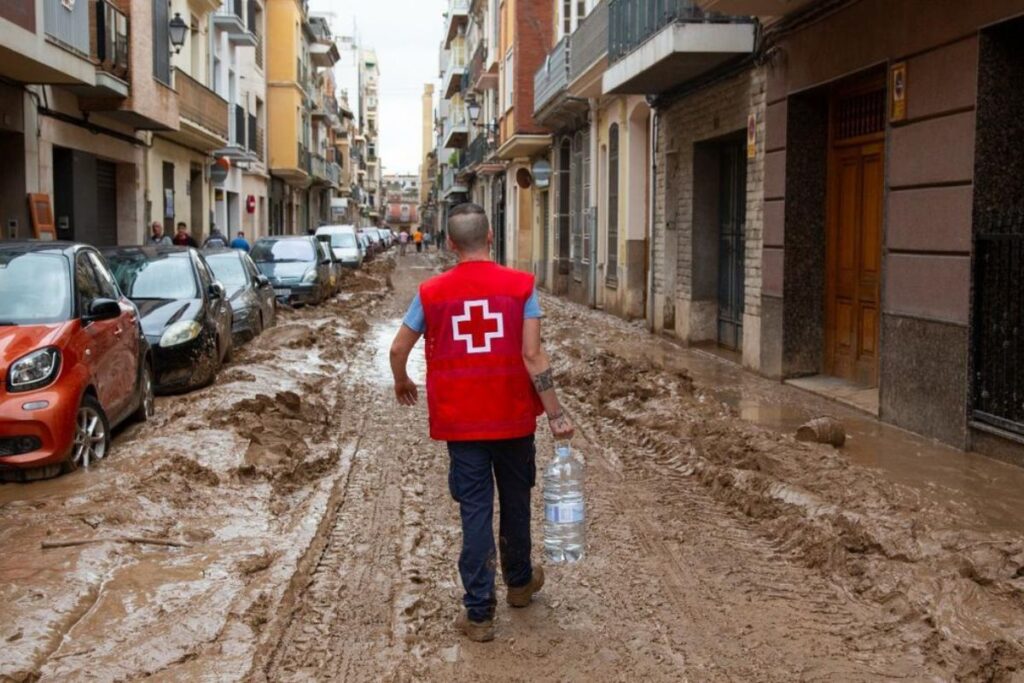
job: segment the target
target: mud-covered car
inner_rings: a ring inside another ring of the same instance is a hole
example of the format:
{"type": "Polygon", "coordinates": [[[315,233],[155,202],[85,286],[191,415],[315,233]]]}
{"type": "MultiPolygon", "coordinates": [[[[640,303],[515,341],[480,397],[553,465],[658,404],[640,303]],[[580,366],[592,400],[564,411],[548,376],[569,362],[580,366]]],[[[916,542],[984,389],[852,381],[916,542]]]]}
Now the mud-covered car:
{"type": "Polygon", "coordinates": [[[237,346],[257,337],[267,327],[273,326],[276,321],[276,298],[270,280],[260,272],[247,253],[235,249],[214,249],[203,251],[203,256],[212,269],[216,279],[224,285],[227,297],[232,309],[233,317],[232,335],[237,346]]]}
{"type": "Polygon", "coordinates": [[[254,245],[250,254],[257,267],[270,281],[278,300],[290,305],[319,304],[331,293],[332,262],[322,254],[316,238],[312,236],[261,237],[254,245]]]}
{"type": "Polygon", "coordinates": [[[232,327],[233,314],[224,286],[215,278],[210,267],[198,251],[187,247],[163,246],[106,247],[103,254],[123,292],[135,303],[141,316],[142,328],[153,350],[157,393],[173,393],[185,391],[211,383],[233,350],[232,327]]]}
{"type": "Polygon", "coordinates": [[[57,475],[60,470],[89,465],[105,456],[110,443],[110,429],[133,415],[143,421],[153,414],[153,378],[151,349],[142,333],[136,308],[119,290],[110,271],[95,249],[79,244],[61,242],[0,242],[0,372],[4,376],[0,391],[0,469],[5,479],[36,478],[57,475]]]}

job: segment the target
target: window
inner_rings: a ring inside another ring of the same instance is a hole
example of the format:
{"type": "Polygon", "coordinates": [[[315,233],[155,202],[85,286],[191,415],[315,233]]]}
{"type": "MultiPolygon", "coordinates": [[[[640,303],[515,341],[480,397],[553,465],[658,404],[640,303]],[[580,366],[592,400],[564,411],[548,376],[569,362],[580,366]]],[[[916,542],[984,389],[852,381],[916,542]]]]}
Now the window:
{"type": "Polygon", "coordinates": [[[572,150],[572,159],[570,167],[571,187],[571,216],[570,221],[571,231],[570,256],[574,266],[575,274],[579,277],[578,267],[582,259],[583,243],[582,245],[583,219],[583,136],[579,131],[573,139],[572,150]]]}
{"type": "Polygon", "coordinates": [[[510,48],[505,57],[505,77],[504,110],[506,111],[512,108],[514,103],[514,77],[513,54],[513,50],[510,48]]]}
{"type": "Polygon", "coordinates": [[[105,298],[116,300],[120,298],[120,294],[116,282],[101,259],[96,253],[90,252],[86,253],[94,269],[101,296],[105,298]]]}
{"type": "Polygon", "coordinates": [[[570,138],[564,138],[559,151],[557,174],[558,178],[557,183],[558,228],[557,239],[559,259],[566,263],[570,258],[571,185],[570,170],[572,155],[570,138]]]}
{"type": "Polygon", "coordinates": [[[153,77],[167,85],[171,84],[170,60],[169,15],[169,3],[164,0],[155,0],[153,15],[153,48],[154,52],[153,65],[153,77]]]}
{"type": "Polygon", "coordinates": [[[618,223],[619,201],[619,128],[617,124],[613,124],[609,130],[608,159],[608,212],[607,216],[608,250],[606,276],[609,282],[617,282],[618,254],[618,223]]]}
{"type": "Polygon", "coordinates": [[[572,10],[573,0],[563,0],[562,5],[562,36],[572,34],[572,10]]]}
{"type": "Polygon", "coordinates": [[[572,34],[579,26],[588,13],[588,5],[593,4],[587,0],[562,0],[559,9],[560,24],[562,37],[572,34]]]}

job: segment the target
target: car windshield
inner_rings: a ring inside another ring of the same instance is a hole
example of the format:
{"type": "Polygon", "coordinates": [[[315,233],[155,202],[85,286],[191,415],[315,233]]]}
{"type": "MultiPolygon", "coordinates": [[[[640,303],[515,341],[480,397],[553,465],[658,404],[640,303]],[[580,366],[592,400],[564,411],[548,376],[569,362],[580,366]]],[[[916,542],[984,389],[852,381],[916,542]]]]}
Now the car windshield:
{"type": "Polygon", "coordinates": [[[71,287],[68,260],[62,255],[0,250],[0,325],[25,325],[55,323],[70,319],[72,311],[71,298],[71,287]]]}
{"type": "Polygon", "coordinates": [[[344,233],[332,233],[330,236],[330,240],[332,248],[352,248],[356,246],[355,236],[351,233],[346,232],[344,233]]]}
{"type": "Polygon", "coordinates": [[[306,239],[291,239],[289,240],[262,240],[257,242],[250,255],[255,262],[310,262],[316,260],[310,241],[306,239]]]}
{"type": "Polygon", "coordinates": [[[248,282],[244,266],[237,252],[206,255],[206,259],[213,270],[215,276],[224,286],[229,297],[233,295],[247,286],[248,282]]]}
{"type": "Polygon", "coordinates": [[[197,298],[197,288],[191,262],[186,253],[157,255],[151,258],[141,252],[117,252],[104,254],[116,279],[122,290],[130,299],[184,299],[197,298]]]}

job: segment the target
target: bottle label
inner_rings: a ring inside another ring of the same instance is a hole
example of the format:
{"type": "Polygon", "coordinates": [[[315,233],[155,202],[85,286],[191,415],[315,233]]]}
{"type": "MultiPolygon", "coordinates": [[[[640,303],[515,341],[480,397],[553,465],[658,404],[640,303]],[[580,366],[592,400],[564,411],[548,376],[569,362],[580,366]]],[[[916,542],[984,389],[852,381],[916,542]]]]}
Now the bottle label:
{"type": "Polygon", "coordinates": [[[555,523],[575,523],[584,521],[584,505],[582,500],[551,504],[545,504],[545,517],[547,521],[555,523]]]}

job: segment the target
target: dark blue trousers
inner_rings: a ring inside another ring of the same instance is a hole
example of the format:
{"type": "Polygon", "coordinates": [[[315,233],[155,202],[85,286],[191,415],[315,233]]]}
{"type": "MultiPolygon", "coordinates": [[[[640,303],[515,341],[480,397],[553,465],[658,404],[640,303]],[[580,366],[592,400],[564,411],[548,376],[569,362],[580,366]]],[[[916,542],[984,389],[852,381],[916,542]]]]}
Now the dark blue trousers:
{"type": "Polygon", "coordinates": [[[496,603],[495,592],[496,556],[493,528],[494,489],[497,484],[500,505],[499,544],[503,577],[508,587],[525,586],[532,579],[530,524],[530,492],[536,481],[535,446],[534,436],[496,441],[447,442],[450,457],[449,486],[452,497],[460,504],[463,538],[459,569],[465,592],[464,603],[471,621],[484,621],[493,617],[496,603]]]}

